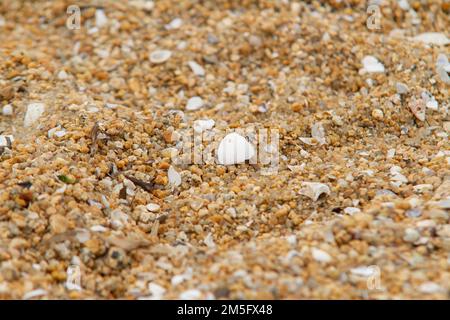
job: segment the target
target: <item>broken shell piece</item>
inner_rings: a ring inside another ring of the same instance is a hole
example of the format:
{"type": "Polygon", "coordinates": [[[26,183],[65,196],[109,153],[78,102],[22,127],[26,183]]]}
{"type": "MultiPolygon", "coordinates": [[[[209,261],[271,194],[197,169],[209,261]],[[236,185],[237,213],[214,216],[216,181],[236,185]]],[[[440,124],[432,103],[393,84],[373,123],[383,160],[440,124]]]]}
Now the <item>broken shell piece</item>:
{"type": "Polygon", "coordinates": [[[178,18],[174,18],[170,23],[165,25],[166,30],[172,30],[177,29],[181,27],[183,23],[182,19],[178,18]]]}
{"type": "Polygon", "coordinates": [[[196,96],[189,99],[186,106],[186,110],[192,111],[200,109],[204,104],[204,103],[201,97],[196,96]]]}
{"type": "Polygon", "coordinates": [[[300,194],[308,197],[314,201],[317,201],[319,197],[323,194],[329,195],[330,191],[329,187],[325,184],[316,182],[302,182],[302,187],[298,194],[300,194]]]}
{"type": "Polygon", "coordinates": [[[205,75],[205,71],[203,67],[198,64],[197,62],[193,61],[189,61],[188,64],[191,69],[196,76],[203,76],[205,75]]]}
{"type": "Polygon", "coordinates": [[[172,167],[174,166],[170,166],[168,170],[168,175],[169,183],[173,186],[179,186],[181,183],[181,175],[172,167]]]}
{"type": "Polygon", "coordinates": [[[158,204],[154,203],[150,203],[146,205],[146,209],[151,212],[155,212],[159,211],[160,207],[158,204]]]}
{"type": "Polygon", "coordinates": [[[255,149],[253,145],[248,142],[245,138],[240,135],[236,133],[230,133],[222,139],[217,150],[218,160],[219,163],[225,165],[230,165],[242,163],[251,158],[255,155],[255,149]]]}
{"type": "Polygon", "coordinates": [[[416,42],[417,41],[427,44],[432,44],[440,46],[440,45],[445,46],[445,45],[450,44],[450,40],[448,39],[444,33],[432,32],[426,32],[428,33],[424,33],[420,34],[413,38],[416,42]]]}
{"type": "Polygon", "coordinates": [[[416,118],[421,121],[425,121],[425,116],[426,106],[424,100],[422,99],[413,98],[410,102],[409,105],[409,107],[411,111],[416,118]]]}
{"type": "Polygon", "coordinates": [[[154,7],[154,3],[153,1],[143,0],[131,0],[133,1],[129,1],[128,4],[135,7],[135,8],[140,9],[146,11],[151,11],[154,7]]]}
{"type": "Polygon", "coordinates": [[[27,106],[27,110],[24,119],[24,126],[27,127],[31,126],[33,124],[41,117],[45,110],[45,104],[41,103],[32,103],[27,106]]]}
{"type": "Polygon", "coordinates": [[[383,64],[378,61],[378,59],[373,56],[368,55],[370,56],[366,56],[362,59],[363,69],[362,67],[362,72],[373,73],[381,73],[385,72],[385,68],[383,64]]]}
{"type": "Polygon", "coordinates": [[[211,119],[207,119],[203,120],[196,120],[194,123],[193,127],[195,132],[200,133],[206,130],[208,130],[212,129],[215,124],[215,121],[211,119]]]}
{"type": "Polygon", "coordinates": [[[446,84],[450,84],[450,75],[449,77],[450,69],[450,64],[446,55],[444,54],[439,54],[436,63],[436,70],[440,79],[446,84]]]}
{"type": "Polygon", "coordinates": [[[108,19],[105,14],[103,10],[101,9],[97,9],[95,12],[95,19],[96,27],[100,28],[104,26],[108,23],[108,19]]]}
{"type": "Polygon", "coordinates": [[[0,147],[11,147],[12,143],[14,140],[13,136],[11,135],[0,135],[0,147]]]}
{"type": "Polygon", "coordinates": [[[52,138],[54,136],[58,138],[62,137],[66,134],[66,130],[60,126],[58,126],[49,130],[48,131],[48,138],[52,138]]]}
{"type": "Polygon", "coordinates": [[[322,145],[326,143],[325,132],[325,131],[321,123],[317,123],[311,126],[311,134],[312,138],[304,137],[300,137],[299,139],[304,143],[310,145],[318,145],[316,144],[322,145]]]}
{"type": "Polygon", "coordinates": [[[149,58],[152,63],[159,64],[163,63],[169,59],[171,57],[172,53],[171,51],[167,50],[156,50],[151,53],[149,58]]]}
{"type": "Polygon", "coordinates": [[[403,83],[399,82],[397,82],[396,85],[396,89],[398,94],[404,94],[408,93],[409,89],[407,85],[403,83]]]}
{"type": "Polygon", "coordinates": [[[422,99],[425,103],[427,108],[434,110],[438,110],[438,103],[435,99],[433,95],[427,91],[423,91],[421,95],[422,99]]]}
{"type": "Polygon", "coordinates": [[[320,249],[314,248],[311,249],[312,258],[318,262],[327,263],[331,262],[332,259],[330,255],[326,252],[320,249]]]}

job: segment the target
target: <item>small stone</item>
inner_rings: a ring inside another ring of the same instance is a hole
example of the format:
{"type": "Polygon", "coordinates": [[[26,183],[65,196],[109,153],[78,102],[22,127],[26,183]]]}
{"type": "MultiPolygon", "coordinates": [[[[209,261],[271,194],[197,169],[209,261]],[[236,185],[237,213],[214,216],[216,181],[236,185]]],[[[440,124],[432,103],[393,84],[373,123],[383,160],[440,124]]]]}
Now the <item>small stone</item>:
{"type": "Polygon", "coordinates": [[[150,203],[146,205],[146,209],[151,212],[158,212],[160,210],[160,206],[158,204],[154,203],[150,203]]]}
{"type": "Polygon", "coordinates": [[[378,109],[374,109],[372,112],[372,116],[377,120],[382,120],[384,118],[384,114],[382,110],[378,109]]]}
{"type": "Polygon", "coordinates": [[[344,213],[351,215],[353,215],[360,212],[362,211],[358,208],[354,207],[347,207],[344,209],[344,213]]]}
{"type": "Polygon", "coordinates": [[[409,92],[409,89],[407,85],[403,83],[399,82],[397,82],[396,85],[396,89],[397,93],[403,95],[401,94],[405,94],[409,92]]]}
{"type": "Polygon", "coordinates": [[[167,50],[156,50],[151,53],[149,58],[152,63],[156,64],[160,64],[165,62],[171,57],[172,53],[171,51],[167,50]]]}
{"type": "Polygon", "coordinates": [[[175,187],[180,185],[182,180],[181,177],[181,175],[175,170],[173,166],[169,166],[171,167],[168,170],[168,176],[169,182],[172,186],[176,186],[175,187]]]}
{"type": "Polygon", "coordinates": [[[183,20],[179,18],[174,18],[170,23],[165,25],[165,28],[168,30],[172,30],[177,29],[181,27],[183,23],[183,20]]]}
{"type": "Polygon", "coordinates": [[[215,121],[211,119],[206,119],[202,120],[196,120],[194,123],[193,127],[195,132],[200,133],[206,130],[209,130],[213,128],[215,124],[215,121]]]}
{"type": "Polygon", "coordinates": [[[41,117],[45,110],[45,104],[41,103],[32,103],[27,106],[27,110],[24,119],[24,125],[25,127],[29,127],[32,125],[41,117]]]}
{"type": "Polygon", "coordinates": [[[12,116],[13,114],[13,108],[11,104],[8,104],[4,106],[3,105],[2,114],[5,116],[12,116]]]}
{"type": "Polygon", "coordinates": [[[203,107],[204,103],[201,97],[196,96],[189,99],[186,106],[186,110],[191,111],[197,110],[203,107]]]}
{"type": "Polygon", "coordinates": [[[444,291],[442,287],[439,285],[433,282],[424,282],[426,283],[422,283],[419,288],[419,291],[426,294],[430,294],[442,292],[444,291]]]}
{"type": "Polygon", "coordinates": [[[385,68],[382,63],[379,62],[378,59],[373,56],[368,55],[370,56],[365,56],[362,61],[363,66],[362,70],[363,72],[372,73],[381,73],[385,72],[385,68]]]}
{"type": "Polygon", "coordinates": [[[61,70],[61,72],[60,70],[57,76],[59,80],[64,80],[68,79],[68,75],[65,70],[61,70]]]}
{"type": "Polygon", "coordinates": [[[11,135],[0,135],[0,147],[6,147],[10,148],[11,147],[14,140],[14,137],[11,135]]]}
{"type": "Polygon", "coordinates": [[[414,116],[419,120],[423,122],[424,120],[425,122],[425,114],[426,106],[425,102],[421,99],[414,98],[410,101],[409,106],[409,107],[414,116]]]}
{"type": "Polygon", "coordinates": [[[420,237],[420,233],[415,229],[411,228],[407,228],[404,233],[403,241],[413,243],[416,242],[420,237]]]}
{"type": "Polygon", "coordinates": [[[155,283],[151,282],[148,285],[148,290],[152,297],[153,298],[157,299],[161,299],[164,295],[166,291],[167,290],[163,287],[155,283]]]}
{"type": "Polygon", "coordinates": [[[191,69],[196,76],[201,76],[201,77],[205,76],[205,72],[204,68],[197,63],[198,62],[193,61],[189,61],[188,64],[191,69]]]}
{"type": "Polygon", "coordinates": [[[108,23],[108,19],[105,14],[104,10],[100,9],[97,9],[95,12],[95,20],[96,26],[97,28],[101,28],[107,24],[108,23]]]}
{"type": "Polygon", "coordinates": [[[319,262],[323,263],[327,263],[331,262],[332,259],[330,255],[326,252],[322,250],[316,248],[312,248],[311,251],[313,259],[319,262]]]}
{"type": "Polygon", "coordinates": [[[236,133],[230,133],[222,139],[220,143],[217,151],[217,155],[219,164],[230,165],[242,163],[250,159],[254,156],[256,152],[254,146],[247,141],[244,137],[236,133]]]}

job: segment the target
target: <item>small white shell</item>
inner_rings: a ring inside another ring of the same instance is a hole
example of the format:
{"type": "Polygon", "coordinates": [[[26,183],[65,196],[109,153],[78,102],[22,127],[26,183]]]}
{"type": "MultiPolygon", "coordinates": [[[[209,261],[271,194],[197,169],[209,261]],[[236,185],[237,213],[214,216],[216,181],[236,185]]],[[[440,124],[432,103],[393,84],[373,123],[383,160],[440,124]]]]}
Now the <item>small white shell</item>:
{"type": "Polygon", "coordinates": [[[191,69],[195,75],[199,76],[203,76],[205,75],[205,71],[203,67],[196,62],[194,61],[189,61],[188,64],[191,69]]]}
{"type": "Polygon", "coordinates": [[[300,191],[299,192],[300,194],[308,197],[314,201],[317,201],[321,194],[325,194],[329,195],[330,191],[329,187],[325,184],[316,182],[302,182],[302,187],[300,191]]]}
{"type": "Polygon", "coordinates": [[[218,160],[219,164],[230,165],[242,163],[251,158],[255,155],[255,149],[253,145],[248,142],[245,138],[238,134],[233,132],[224,137],[220,143],[217,152],[218,160]]]}
{"type": "Polygon", "coordinates": [[[168,175],[169,183],[173,186],[178,186],[181,184],[182,178],[181,180],[181,175],[172,167],[174,166],[170,166],[168,170],[168,175]]]}
{"type": "Polygon", "coordinates": [[[411,111],[416,118],[421,121],[425,121],[425,119],[426,113],[425,115],[426,109],[426,105],[423,99],[419,99],[413,98],[408,105],[411,111]]]}
{"type": "Polygon", "coordinates": [[[27,127],[31,126],[33,124],[41,117],[45,110],[45,104],[41,103],[32,103],[27,106],[27,110],[24,119],[24,126],[27,127]]]}
{"type": "Polygon", "coordinates": [[[195,132],[200,133],[206,130],[209,130],[213,128],[215,124],[215,121],[211,119],[206,119],[202,120],[196,120],[194,123],[193,127],[195,132]]]}
{"type": "Polygon", "coordinates": [[[191,111],[197,110],[201,108],[204,104],[204,103],[201,97],[196,96],[189,99],[186,106],[186,110],[191,111]]]}
{"type": "Polygon", "coordinates": [[[152,63],[159,64],[163,63],[169,59],[171,57],[172,53],[171,51],[167,50],[156,50],[151,53],[149,58],[152,63]]]}

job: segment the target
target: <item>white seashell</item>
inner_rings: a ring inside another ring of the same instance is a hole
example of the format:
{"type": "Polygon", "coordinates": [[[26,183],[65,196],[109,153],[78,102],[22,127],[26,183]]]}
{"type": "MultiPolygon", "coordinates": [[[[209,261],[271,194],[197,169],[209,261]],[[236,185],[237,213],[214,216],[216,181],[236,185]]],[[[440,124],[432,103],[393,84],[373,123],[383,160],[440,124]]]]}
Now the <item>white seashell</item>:
{"type": "Polygon", "coordinates": [[[316,139],[320,146],[326,143],[325,132],[325,131],[321,123],[315,123],[311,128],[311,134],[314,139],[316,139]]]}
{"type": "Polygon", "coordinates": [[[199,76],[203,76],[205,75],[205,71],[203,67],[198,64],[197,62],[193,61],[189,61],[188,64],[191,69],[195,75],[199,76]]]}
{"type": "Polygon", "coordinates": [[[49,130],[48,131],[48,138],[52,138],[54,136],[59,138],[64,136],[66,134],[66,130],[60,128],[62,127],[58,126],[49,130]]]}
{"type": "Polygon", "coordinates": [[[127,3],[132,6],[133,6],[138,9],[140,9],[146,11],[151,11],[154,7],[154,3],[153,1],[145,0],[132,0],[127,3]]]}
{"type": "Polygon", "coordinates": [[[426,91],[423,91],[421,95],[423,101],[425,101],[426,107],[433,110],[438,110],[438,102],[437,102],[432,94],[426,91]]]}
{"type": "Polygon", "coordinates": [[[331,262],[332,258],[331,257],[328,253],[322,250],[316,248],[312,248],[311,251],[313,259],[319,262],[321,262],[326,263],[331,262]]]}
{"type": "Polygon", "coordinates": [[[45,110],[45,104],[41,103],[32,103],[27,106],[27,110],[24,119],[24,126],[27,127],[31,126],[33,124],[41,117],[45,110]]]}
{"type": "Polygon", "coordinates": [[[99,28],[103,27],[104,26],[108,23],[108,19],[105,14],[103,10],[101,9],[97,9],[95,12],[95,19],[96,27],[99,28]]]}
{"type": "Polygon", "coordinates": [[[186,106],[186,110],[187,110],[191,111],[200,109],[204,104],[204,103],[201,97],[196,96],[189,99],[186,106]]]}
{"type": "Polygon", "coordinates": [[[146,209],[151,212],[156,212],[160,210],[160,206],[158,204],[152,203],[150,203],[146,205],[146,209]]]}
{"type": "Polygon", "coordinates": [[[347,207],[344,209],[344,213],[351,215],[353,215],[360,212],[362,211],[358,208],[354,207],[347,207]]]}
{"type": "Polygon", "coordinates": [[[416,118],[421,121],[425,121],[426,113],[426,104],[423,99],[421,99],[413,98],[408,105],[411,111],[416,118]]]}
{"type": "Polygon", "coordinates": [[[13,108],[11,104],[8,104],[4,106],[3,105],[2,114],[5,116],[9,116],[13,115],[13,108]]]}
{"type": "Polygon", "coordinates": [[[169,59],[171,57],[172,53],[171,51],[167,50],[156,50],[151,53],[149,58],[152,63],[159,64],[163,63],[169,59]]]}
{"type": "Polygon", "coordinates": [[[376,269],[372,267],[363,266],[359,266],[361,267],[358,267],[350,269],[350,272],[356,276],[367,277],[371,276],[375,274],[376,269]]]}
{"type": "Polygon", "coordinates": [[[205,237],[204,242],[209,248],[215,248],[216,244],[214,243],[213,238],[211,233],[207,233],[209,234],[205,237]]]}
{"type": "Polygon", "coordinates": [[[178,186],[181,184],[182,178],[181,180],[181,175],[172,167],[174,166],[170,166],[168,170],[168,175],[169,183],[173,186],[178,186]]]}
{"type": "Polygon", "coordinates": [[[167,290],[163,287],[155,283],[152,283],[152,282],[148,284],[148,290],[153,298],[157,298],[158,299],[162,298],[166,291],[167,290]]]}
{"type": "Polygon", "coordinates": [[[25,300],[26,300],[38,297],[39,296],[47,295],[47,291],[43,289],[38,289],[27,292],[22,299],[25,300]]]}
{"type": "Polygon", "coordinates": [[[320,195],[325,194],[329,195],[330,191],[329,187],[325,184],[316,182],[302,182],[302,187],[300,191],[299,192],[300,194],[308,197],[314,201],[317,201],[320,196],[320,195]]]}
{"type": "Polygon", "coordinates": [[[444,33],[430,32],[426,32],[428,33],[424,33],[420,34],[413,38],[414,41],[417,41],[422,42],[426,44],[432,44],[440,46],[444,46],[448,44],[450,44],[450,40],[448,39],[444,33]]]}
{"type": "Polygon", "coordinates": [[[11,135],[0,135],[0,147],[10,147],[13,141],[14,141],[14,137],[11,135]]]}
{"type": "Polygon", "coordinates": [[[370,73],[381,73],[385,72],[385,68],[382,63],[379,62],[378,59],[373,56],[372,56],[368,55],[370,56],[366,56],[362,59],[363,69],[364,71],[370,73]]]}
{"type": "Polygon", "coordinates": [[[406,84],[399,82],[397,82],[396,85],[396,89],[398,94],[406,94],[409,90],[408,86],[406,84]]]}
{"type": "Polygon", "coordinates": [[[174,18],[170,23],[165,25],[165,27],[167,30],[171,30],[180,28],[181,27],[183,23],[182,19],[178,18],[174,18]]]}
{"type": "Polygon", "coordinates": [[[66,71],[62,70],[60,71],[59,72],[57,76],[59,80],[66,80],[68,77],[68,73],[67,75],[66,71]]]}
{"type": "Polygon", "coordinates": [[[196,120],[193,125],[194,131],[200,133],[206,130],[209,130],[213,128],[215,124],[215,121],[211,119],[206,119],[204,120],[196,120]]]}
{"type": "Polygon", "coordinates": [[[224,137],[220,143],[217,151],[218,159],[219,164],[230,165],[242,163],[251,158],[255,155],[255,150],[253,145],[248,142],[245,138],[240,135],[236,133],[230,133],[224,137]]]}

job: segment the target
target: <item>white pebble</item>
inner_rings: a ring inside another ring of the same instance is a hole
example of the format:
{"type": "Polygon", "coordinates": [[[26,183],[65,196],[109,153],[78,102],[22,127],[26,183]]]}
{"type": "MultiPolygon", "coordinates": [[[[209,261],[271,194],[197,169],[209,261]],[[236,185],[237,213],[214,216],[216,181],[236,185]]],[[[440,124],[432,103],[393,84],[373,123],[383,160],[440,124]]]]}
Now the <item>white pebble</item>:
{"type": "Polygon", "coordinates": [[[174,18],[170,23],[165,25],[165,27],[167,30],[171,30],[180,28],[181,27],[183,23],[182,19],[178,18],[174,18]]]}
{"type": "Polygon", "coordinates": [[[213,128],[215,124],[215,121],[211,119],[206,119],[202,120],[196,120],[194,123],[193,127],[195,132],[200,133],[206,130],[209,130],[213,128]]]}
{"type": "Polygon", "coordinates": [[[96,27],[99,28],[103,27],[104,26],[108,23],[108,19],[105,14],[103,10],[101,9],[97,9],[95,12],[95,19],[96,27]]]}
{"type": "Polygon", "coordinates": [[[358,208],[354,207],[347,207],[344,209],[344,213],[351,215],[353,215],[360,212],[362,211],[358,208]]]}
{"type": "Polygon", "coordinates": [[[151,203],[147,204],[146,208],[147,210],[152,212],[156,212],[160,210],[160,206],[158,204],[154,203],[151,203]]]}
{"type": "Polygon", "coordinates": [[[47,291],[43,289],[38,289],[27,292],[22,299],[25,300],[26,300],[34,298],[48,294],[47,293],[47,291]]]}
{"type": "Polygon", "coordinates": [[[205,75],[205,71],[203,67],[196,62],[194,61],[189,61],[188,64],[191,69],[195,75],[199,76],[203,76],[205,75]]]}
{"type": "Polygon", "coordinates": [[[168,179],[170,184],[175,187],[180,185],[182,180],[181,177],[181,175],[172,167],[174,166],[170,166],[168,170],[168,179]]]}
{"type": "Polygon", "coordinates": [[[10,147],[14,139],[12,135],[0,135],[0,147],[10,147]]]}
{"type": "Polygon", "coordinates": [[[149,58],[152,63],[159,64],[163,63],[169,59],[171,57],[172,53],[171,51],[167,50],[156,50],[151,53],[149,58]]]}
{"type": "Polygon", "coordinates": [[[381,73],[385,72],[385,68],[382,63],[379,62],[378,59],[373,56],[372,56],[368,55],[370,56],[365,56],[362,60],[363,68],[362,70],[368,73],[381,73]]]}
{"type": "Polygon", "coordinates": [[[167,290],[163,287],[155,283],[152,283],[152,282],[148,284],[148,289],[152,297],[153,298],[157,299],[161,299],[164,295],[166,291],[167,290]]]}
{"type": "Polygon", "coordinates": [[[322,250],[316,248],[312,248],[311,252],[312,254],[313,259],[319,262],[327,263],[331,261],[332,259],[330,255],[326,252],[322,250]]]}
{"type": "Polygon", "coordinates": [[[8,104],[4,106],[3,105],[2,114],[5,116],[9,116],[13,115],[13,108],[11,104],[8,104]]]}
{"type": "Polygon", "coordinates": [[[424,282],[426,283],[422,283],[419,288],[419,291],[426,294],[438,293],[443,291],[443,288],[439,285],[433,282],[424,282]]]}
{"type": "Polygon", "coordinates": [[[186,106],[186,110],[192,111],[200,109],[204,104],[204,103],[201,97],[196,96],[189,99],[186,106]]]}
{"type": "Polygon", "coordinates": [[[66,80],[68,77],[68,73],[67,75],[66,71],[62,70],[60,71],[59,72],[57,76],[59,80],[66,80]]]}
{"type": "Polygon", "coordinates": [[[24,119],[24,126],[27,127],[31,126],[33,124],[41,117],[45,110],[45,104],[41,103],[32,103],[27,106],[27,110],[24,119]]]}
{"type": "Polygon", "coordinates": [[[220,143],[217,151],[218,159],[219,164],[230,165],[242,163],[252,158],[255,154],[255,150],[254,146],[247,141],[244,137],[236,133],[230,133],[224,137],[220,143]]]}

